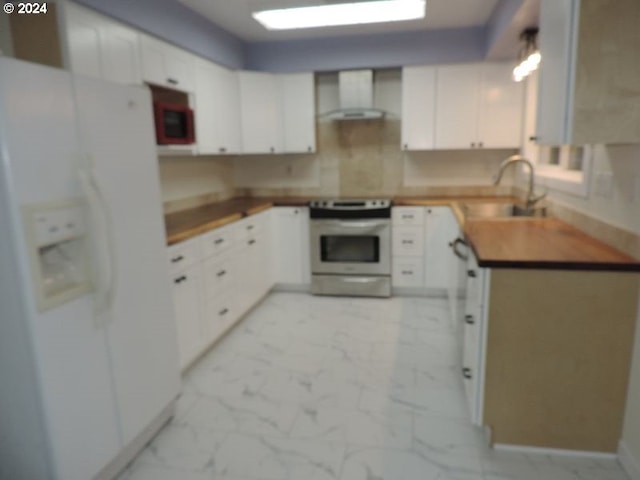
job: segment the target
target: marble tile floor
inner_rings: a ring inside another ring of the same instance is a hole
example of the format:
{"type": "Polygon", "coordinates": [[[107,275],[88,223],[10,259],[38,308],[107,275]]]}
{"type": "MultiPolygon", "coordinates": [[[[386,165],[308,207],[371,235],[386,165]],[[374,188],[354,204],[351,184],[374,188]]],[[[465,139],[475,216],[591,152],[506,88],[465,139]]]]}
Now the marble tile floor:
{"type": "Polygon", "coordinates": [[[368,299],[321,297],[292,293],[272,293],[187,374],[175,417],[129,467],[119,480],[629,480],[615,460],[548,456],[494,451],[486,446],[481,433],[469,422],[459,370],[458,351],[444,299],[414,298],[368,299]]]}

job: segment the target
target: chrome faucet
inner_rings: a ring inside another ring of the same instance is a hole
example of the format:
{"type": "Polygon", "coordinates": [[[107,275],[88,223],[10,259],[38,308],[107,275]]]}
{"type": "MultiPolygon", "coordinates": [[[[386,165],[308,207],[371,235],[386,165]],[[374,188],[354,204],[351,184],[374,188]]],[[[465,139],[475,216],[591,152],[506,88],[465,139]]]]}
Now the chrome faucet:
{"type": "Polygon", "coordinates": [[[537,202],[546,197],[547,191],[538,196],[534,196],[534,182],[535,176],[534,171],[534,167],[531,161],[520,155],[514,155],[501,162],[498,172],[495,177],[494,184],[497,186],[500,182],[505,169],[510,165],[518,163],[523,163],[529,167],[529,187],[526,199],[526,209],[531,210],[537,202]]]}

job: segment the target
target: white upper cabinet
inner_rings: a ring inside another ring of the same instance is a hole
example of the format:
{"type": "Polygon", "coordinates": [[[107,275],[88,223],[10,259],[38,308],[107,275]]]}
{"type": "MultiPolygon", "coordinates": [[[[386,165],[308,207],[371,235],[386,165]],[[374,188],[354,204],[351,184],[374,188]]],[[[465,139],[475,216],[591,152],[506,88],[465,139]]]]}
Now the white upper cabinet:
{"type": "Polygon", "coordinates": [[[640,3],[636,0],[618,0],[613,8],[611,2],[603,0],[591,0],[587,2],[576,0],[541,0],[539,44],[542,57],[539,74],[537,130],[536,135],[538,143],[546,145],[638,143],[640,139],[640,83],[640,64],[636,46],[640,44],[640,31],[637,20],[640,16],[640,3]]]}
{"type": "Polygon", "coordinates": [[[236,154],[240,152],[240,103],[238,77],[237,73],[201,59],[196,59],[195,70],[195,121],[198,150],[199,154],[236,154]]]}
{"type": "Polygon", "coordinates": [[[240,90],[241,131],[242,139],[242,152],[248,154],[271,153],[281,153],[283,149],[282,120],[282,110],[280,98],[280,83],[277,75],[267,73],[244,71],[239,72],[240,90]]]}
{"type": "Polygon", "coordinates": [[[141,84],[141,73],[138,54],[138,45],[139,39],[137,31],[109,19],[92,11],[69,2],[65,4],[64,13],[64,20],[66,24],[66,39],[69,67],[72,72],[124,84],[141,84]]]}
{"type": "Polygon", "coordinates": [[[436,67],[424,66],[404,67],[402,73],[402,122],[401,145],[403,150],[430,150],[434,148],[436,100],[436,67]]]}
{"type": "Polygon", "coordinates": [[[475,148],[479,142],[477,135],[478,107],[479,68],[477,64],[464,64],[438,67],[437,76],[436,122],[435,137],[435,149],[458,149],[475,148]]]}
{"type": "Polygon", "coordinates": [[[311,153],[316,151],[315,103],[314,73],[306,73],[286,74],[280,75],[283,119],[284,149],[285,153],[311,153]]]}
{"type": "Polygon", "coordinates": [[[160,86],[186,92],[192,92],[194,87],[194,56],[185,51],[147,35],[140,34],[140,55],[142,63],[142,74],[144,81],[160,86]]]}
{"type": "Polygon", "coordinates": [[[141,71],[138,52],[139,50],[139,37],[136,31],[116,23],[111,22],[104,24],[102,31],[102,44],[104,73],[103,78],[106,80],[124,84],[139,84],[141,81],[141,71]]]}
{"type": "Polygon", "coordinates": [[[479,92],[478,141],[480,147],[489,148],[516,148],[520,145],[523,119],[524,99],[524,84],[513,81],[512,76],[513,65],[501,63],[486,63],[481,65],[479,92]]]}
{"type": "Polygon", "coordinates": [[[242,71],[238,73],[240,88],[240,106],[242,141],[242,153],[249,154],[292,153],[310,153],[316,150],[315,120],[315,98],[313,73],[287,74],[282,75],[258,72],[242,71]]]}
{"type": "Polygon", "coordinates": [[[66,3],[65,8],[66,34],[68,45],[69,63],[70,70],[74,73],[90,76],[98,78],[102,78],[103,69],[101,63],[100,30],[100,26],[101,20],[99,16],[87,10],[72,3],[66,3]]]}
{"type": "Polygon", "coordinates": [[[521,83],[514,82],[511,77],[511,65],[484,63],[443,66],[437,68],[437,87],[435,149],[498,148],[516,148],[520,146],[522,128],[523,88],[521,83]]]}

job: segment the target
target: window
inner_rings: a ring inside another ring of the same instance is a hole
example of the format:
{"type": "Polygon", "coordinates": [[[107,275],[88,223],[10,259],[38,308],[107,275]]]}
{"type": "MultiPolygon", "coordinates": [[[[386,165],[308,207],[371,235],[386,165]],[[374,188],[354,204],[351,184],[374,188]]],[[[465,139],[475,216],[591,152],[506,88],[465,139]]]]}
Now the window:
{"type": "Polygon", "coordinates": [[[536,173],[537,181],[548,188],[579,196],[587,196],[588,192],[590,169],[593,148],[589,146],[538,146],[536,173]]]}

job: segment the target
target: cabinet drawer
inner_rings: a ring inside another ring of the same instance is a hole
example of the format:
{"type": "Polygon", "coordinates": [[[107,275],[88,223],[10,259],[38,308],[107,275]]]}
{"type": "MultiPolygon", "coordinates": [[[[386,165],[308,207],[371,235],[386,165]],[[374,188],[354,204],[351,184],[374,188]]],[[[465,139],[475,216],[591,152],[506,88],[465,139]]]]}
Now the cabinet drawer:
{"type": "Polygon", "coordinates": [[[217,298],[207,300],[206,321],[206,334],[210,341],[215,341],[232,325],[237,321],[239,317],[234,294],[230,294],[217,298]]]}
{"type": "Polygon", "coordinates": [[[420,257],[393,257],[392,278],[392,285],[395,287],[419,287],[423,286],[424,280],[424,260],[420,257]]]}
{"type": "Polygon", "coordinates": [[[231,250],[235,242],[235,229],[236,225],[232,225],[223,227],[204,234],[200,238],[204,258],[215,255],[219,256],[231,250]]]}
{"type": "Polygon", "coordinates": [[[167,257],[169,266],[169,270],[172,274],[190,266],[201,260],[201,254],[198,239],[192,239],[171,246],[167,248],[167,257]]]}
{"type": "Polygon", "coordinates": [[[424,225],[424,219],[425,211],[423,207],[392,207],[392,222],[394,225],[407,226],[420,226],[424,225]]]}
{"type": "Polygon", "coordinates": [[[422,227],[393,227],[392,244],[392,249],[393,255],[404,256],[417,256],[422,257],[424,254],[424,236],[422,227]]]}
{"type": "Polygon", "coordinates": [[[229,256],[220,261],[215,257],[207,261],[204,268],[205,274],[205,293],[207,298],[219,296],[231,290],[237,278],[238,262],[235,256],[229,256]]]}
{"type": "Polygon", "coordinates": [[[238,239],[243,240],[261,234],[266,229],[267,219],[266,215],[262,214],[256,214],[248,217],[238,222],[237,227],[237,231],[238,239]]]}

